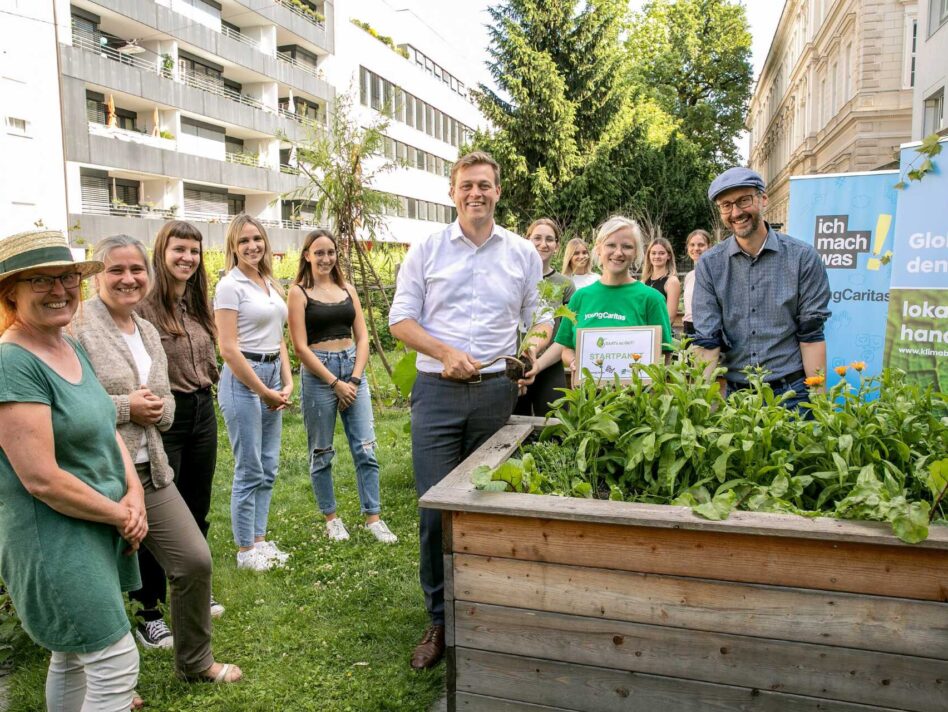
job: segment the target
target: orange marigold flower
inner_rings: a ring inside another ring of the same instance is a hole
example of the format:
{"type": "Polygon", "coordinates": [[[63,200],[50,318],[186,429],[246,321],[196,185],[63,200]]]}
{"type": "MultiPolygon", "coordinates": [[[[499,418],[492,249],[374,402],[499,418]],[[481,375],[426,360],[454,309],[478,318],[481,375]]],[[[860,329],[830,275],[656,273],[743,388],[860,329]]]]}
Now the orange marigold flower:
{"type": "Polygon", "coordinates": [[[850,364],[851,368],[858,372],[862,372],[865,369],[866,365],[864,361],[858,361],[850,364]]]}
{"type": "Polygon", "coordinates": [[[847,366],[843,365],[842,366],[838,366],[834,369],[836,373],[840,376],[845,376],[845,375],[847,371],[847,366]]]}
{"type": "Polygon", "coordinates": [[[641,359],[642,355],[641,353],[633,353],[632,356],[633,360],[637,362],[641,359]]]}
{"type": "Polygon", "coordinates": [[[805,378],[804,382],[806,386],[812,387],[816,387],[821,386],[825,383],[825,377],[822,375],[816,375],[805,378]]]}

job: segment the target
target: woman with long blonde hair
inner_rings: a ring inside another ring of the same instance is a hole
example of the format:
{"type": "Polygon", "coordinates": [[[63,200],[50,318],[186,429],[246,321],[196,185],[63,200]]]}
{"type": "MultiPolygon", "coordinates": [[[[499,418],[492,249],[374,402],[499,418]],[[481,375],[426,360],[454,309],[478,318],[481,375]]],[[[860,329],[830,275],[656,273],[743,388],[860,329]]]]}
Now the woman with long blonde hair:
{"type": "Polygon", "coordinates": [[[218,398],[235,458],[235,467],[231,501],[231,524],[237,547],[237,567],[265,571],[283,564],[288,556],[266,537],[269,508],[278,467],[283,411],[289,403],[293,388],[292,374],[283,332],[287,317],[287,306],[283,299],[284,291],[272,275],[272,253],[264,226],[255,218],[242,213],[231,220],[226,237],[225,266],[228,271],[218,284],[214,299],[214,312],[220,352],[225,364],[221,375],[218,398]]]}
{"type": "Polygon", "coordinates": [[[581,238],[575,237],[568,241],[565,248],[561,273],[572,279],[575,289],[579,289],[599,281],[600,275],[592,270],[592,255],[585,241],[581,238]]]}

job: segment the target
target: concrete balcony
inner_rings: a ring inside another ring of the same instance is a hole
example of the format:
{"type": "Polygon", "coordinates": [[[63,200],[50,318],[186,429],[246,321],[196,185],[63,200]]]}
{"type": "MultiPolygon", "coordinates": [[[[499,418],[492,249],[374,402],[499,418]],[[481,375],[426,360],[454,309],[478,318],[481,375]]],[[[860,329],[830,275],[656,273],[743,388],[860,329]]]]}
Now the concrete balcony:
{"type": "Polygon", "coordinates": [[[240,98],[215,85],[195,81],[188,83],[177,81],[165,75],[160,68],[144,62],[136,63],[112,50],[104,50],[81,44],[76,46],[60,45],[66,115],[75,119],[85,115],[85,84],[92,84],[113,91],[140,97],[156,105],[173,108],[225,124],[239,126],[271,136],[283,133],[291,138],[302,139],[307,135],[307,129],[299,122],[280,115],[277,107],[265,107],[246,97],[240,98]]]}
{"type": "Polygon", "coordinates": [[[308,68],[263,51],[255,41],[245,36],[231,31],[219,32],[199,23],[183,21],[182,15],[168,8],[153,2],[131,2],[127,0],[94,0],[98,6],[114,11],[188,45],[197,48],[231,63],[280,82],[329,102],[334,98],[334,90],[330,85],[308,68]]]}
{"type": "Polygon", "coordinates": [[[330,54],[334,53],[334,37],[332,29],[334,25],[334,8],[331,2],[325,2],[324,20],[319,22],[294,8],[291,2],[284,0],[240,0],[241,4],[301,38],[325,50],[330,54]]]}

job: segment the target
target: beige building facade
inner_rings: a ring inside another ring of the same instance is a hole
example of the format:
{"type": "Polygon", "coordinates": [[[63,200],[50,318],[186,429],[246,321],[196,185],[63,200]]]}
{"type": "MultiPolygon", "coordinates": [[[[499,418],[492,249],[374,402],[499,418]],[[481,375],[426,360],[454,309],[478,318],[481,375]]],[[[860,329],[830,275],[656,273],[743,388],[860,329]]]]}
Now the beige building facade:
{"type": "Polygon", "coordinates": [[[919,34],[916,0],[786,0],[775,35],[752,99],[747,121],[750,138],[749,164],[765,178],[769,197],[768,220],[785,224],[789,208],[789,178],[793,175],[864,171],[894,167],[899,145],[912,137],[913,86],[919,34]]]}

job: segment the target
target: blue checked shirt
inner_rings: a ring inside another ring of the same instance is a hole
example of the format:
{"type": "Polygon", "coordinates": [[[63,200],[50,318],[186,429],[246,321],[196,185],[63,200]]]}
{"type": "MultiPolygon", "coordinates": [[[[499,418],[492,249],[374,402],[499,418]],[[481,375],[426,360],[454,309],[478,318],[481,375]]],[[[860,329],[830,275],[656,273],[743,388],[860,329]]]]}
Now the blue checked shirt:
{"type": "Polygon", "coordinates": [[[727,379],[733,382],[745,382],[747,378],[739,371],[750,366],[761,366],[771,373],[766,380],[780,379],[804,368],[799,344],[824,341],[824,324],[831,314],[828,308],[830,292],[826,270],[819,255],[812,246],[774,230],[768,226],[768,233],[762,250],[756,258],[749,256],[742,250],[733,236],[703,254],[697,264],[692,308],[696,344],[707,349],[720,348],[728,370],[727,379]]]}

